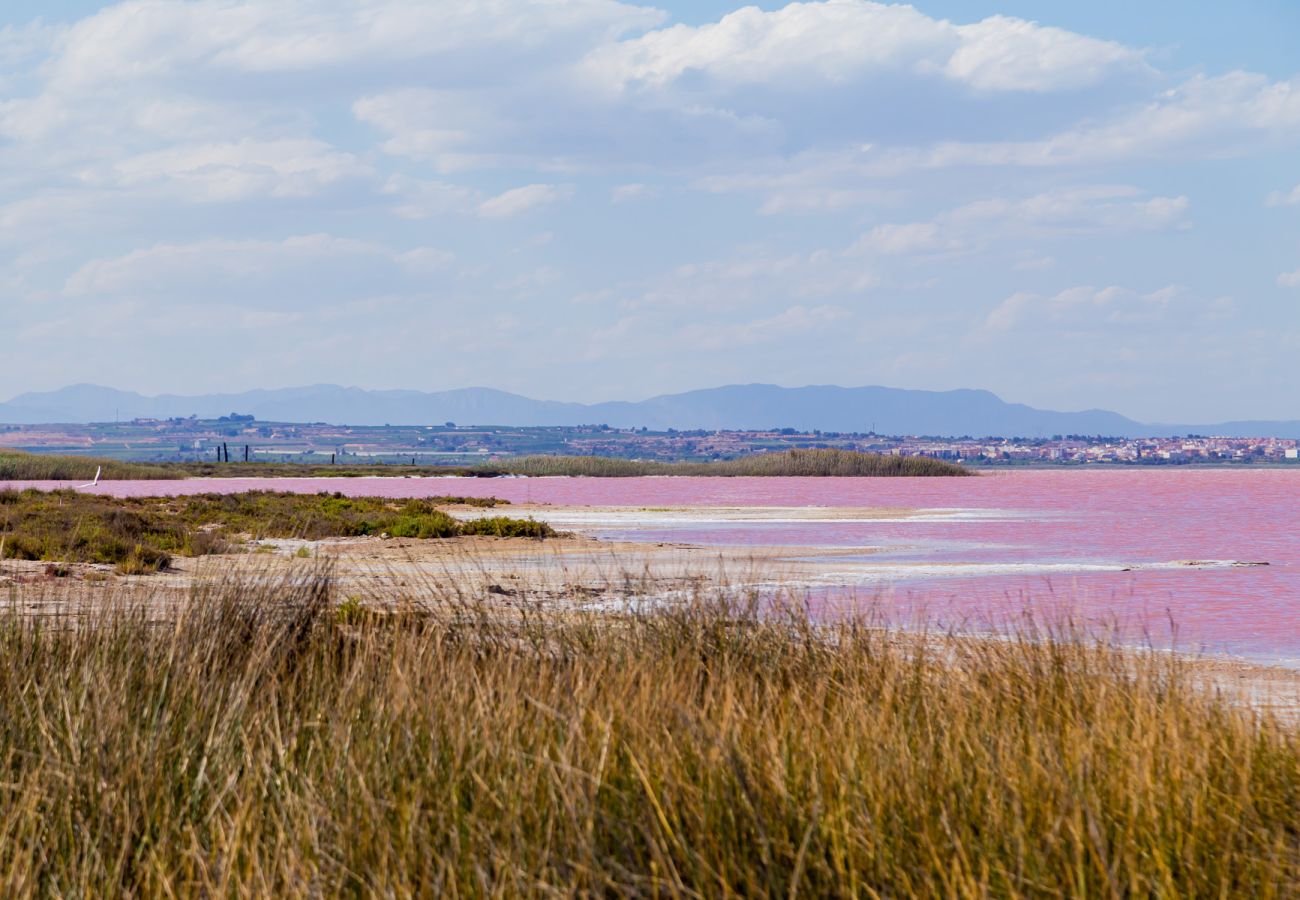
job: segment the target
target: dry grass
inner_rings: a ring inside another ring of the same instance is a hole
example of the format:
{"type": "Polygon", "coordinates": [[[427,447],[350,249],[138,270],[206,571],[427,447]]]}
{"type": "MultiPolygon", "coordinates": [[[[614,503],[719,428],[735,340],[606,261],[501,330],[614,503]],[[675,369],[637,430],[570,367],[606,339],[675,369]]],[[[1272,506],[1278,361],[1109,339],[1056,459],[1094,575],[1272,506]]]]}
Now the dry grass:
{"type": "Polygon", "coordinates": [[[975,472],[958,465],[927,457],[903,457],[834,449],[810,449],[768,453],[756,453],[733,459],[710,462],[649,462],[594,456],[533,456],[501,461],[491,465],[511,474],[540,476],[565,475],[600,477],[627,477],[657,475],[735,477],[742,476],[831,477],[889,477],[972,476],[975,472]]]}
{"type": "Polygon", "coordinates": [[[305,566],[283,581],[208,584],[162,624],[134,605],[43,620],[0,614],[1,885],[6,895],[254,895],[999,896],[1285,896],[1300,887],[1300,739],[1295,731],[1194,689],[1178,656],[1124,653],[1064,631],[1004,642],[912,639],[858,623],[814,628],[799,609],[761,614],[751,598],[722,591],[641,615],[544,610],[525,595],[494,608],[446,577],[411,589],[387,614],[356,598],[334,606],[328,568],[305,566]]]}
{"type": "Polygon", "coordinates": [[[878,477],[903,476],[969,476],[977,473],[962,466],[926,457],[901,457],[834,449],[811,449],[749,454],[734,459],[705,462],[658,462],[594,456],[530,456],[498,460],[472,466],[324,465],[275,462],[125,464],[72,457],[44,456],[0,451],[0,480],[90,480],[101,463],[106,479],[148,479],[196,477],[269,477],[462,476],[496,477],[507,474],[545,476],[623,477],[658,475],[733,477],[738,476],[878,477]]]}
{"type": "Polygon", "coordinates": [[[122,462],[96,458],[35,454],[0,448],[0,481],[31,481],[64,480],[89,482],[95,477],[97,470],[102,469],[102,478],[109,480],[133,480],[174,479],[184,477],[182,472],[164,466],[122,462]]]}

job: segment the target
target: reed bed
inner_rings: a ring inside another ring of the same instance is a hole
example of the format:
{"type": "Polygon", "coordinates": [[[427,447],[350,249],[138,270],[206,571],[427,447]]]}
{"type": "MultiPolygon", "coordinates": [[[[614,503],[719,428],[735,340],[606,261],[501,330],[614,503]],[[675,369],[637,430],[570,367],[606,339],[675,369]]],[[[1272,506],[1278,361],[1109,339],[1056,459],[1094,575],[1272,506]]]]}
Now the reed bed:
{"type": "Polygon", "coordinates": [[[652,462],[590,456],[533,456],[501,461],[492,465],[510,474],[537,476],[560,475],[599,477],[626,477],[656,475],[737,477],[789,476],[794,477],[885,477],[970,476],[976,473],[958,465],[927,457],[905,457],[832,449],[812,449],[748,455],[733,459],[708,462],[652,462]]]}
{"type": "Polygon", "coordinates": [[[1127,653],[1070,630],[1029,630],[1007,642],[902,635],[861,622],[815,627],[798,608],[776,613],[743,593],[705,589],[679,604],[638,614],[549,610],[523,595],[496,607],[443,575],[388,602],[387,613],[356,597],[336,606],[330,570],[317,562],[284,577],[202,583],[187,604],[163,617],[144,603],[78,608],[47,620],[0,612],[0,791],[0,886],[6,895],[517,896],[1293,896],[1300,887],[1300,737],[1294,729],[1202,691],[1177,655],[1127,653]]]}
{"type": "Polygon", "coordinates": [[[140,480],[175,479],[185,477],[183,472],[166,466],[124,462],[88,457],[36,454],[0,448],[0,481],[44,481],[63,480],[88,482],[95,478],[97,471],[102,469],[101,477],[108,480],[140,480]]]}
{"type": "Polygon", "coordinates": [[[105,480],[237,477],[329,477],[352,478],[381,476],[394,477],[498,477],[504,475],[602,477],[630,477],[656,475],[698,476],[885,477],[969,476],[978,474],[963,466],[927,457],[902,457],[834,449],[812,449],[750,454],[738,458],[708,462],[664,462],[593,456],[544,455],[502,459],[470,466],[386,465],[327,465],[261,461],[225,463],[208,462],[143,464],[0,451],[0,480],[90,480],[100,464],[105,480]]]}

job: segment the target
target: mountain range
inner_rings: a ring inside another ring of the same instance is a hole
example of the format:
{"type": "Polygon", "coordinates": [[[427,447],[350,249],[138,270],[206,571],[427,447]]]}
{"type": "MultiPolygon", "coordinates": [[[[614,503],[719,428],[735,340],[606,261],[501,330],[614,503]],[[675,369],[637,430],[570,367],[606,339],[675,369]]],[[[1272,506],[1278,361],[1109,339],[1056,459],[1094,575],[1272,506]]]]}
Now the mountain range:
{"type": "Polygon", "coordinates": [[[441,424],[525,426],[605,424],[615,427],[647,427],[651,429],[760,429],[773,427],[898,435],[973,436],[1043,436],[1077,434],[1131,437],[1200,434],[1223,436],[1300,438],[1300,421],[1244,421],[1208,424],[1148,424],[1105,410],[1058,412],[1007,402],[985,390],[920,391],[875,386],[863,387],[812,386],[792,388],[760,384],[734,385],[659,396],[640,401],[587,404],[536,400],[495,389],[477,387],[430,393],[405,390],[368,390],[328,385],[195,396],[150,396],[85,384],[50,392],[23,394],[0,406],[0,424],[37,424],[127,421],[135,418],[216,417],[233,413],[252,415],[263,421],[372,425],[418,425],[441,424]]]}

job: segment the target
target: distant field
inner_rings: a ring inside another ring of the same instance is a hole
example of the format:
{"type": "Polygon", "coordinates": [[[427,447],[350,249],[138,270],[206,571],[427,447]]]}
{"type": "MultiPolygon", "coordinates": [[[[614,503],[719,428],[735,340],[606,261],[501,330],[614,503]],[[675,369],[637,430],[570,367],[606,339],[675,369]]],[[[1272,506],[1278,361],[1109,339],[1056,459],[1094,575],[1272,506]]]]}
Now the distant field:
{"type": "Polygon", "coordinates": [[[104,466],[104,478],[113,480],[200,477],[273,477],[464,476],[490,477],[502,475],[620,477],[659,475],[736,477],[747,476],[840,477],[887,477],[966,476],[976,474],[966,467],[926,457],[907,457],[831,449],[811,449],[753,454],[734,459],[709,462],[653,462],[594,456],[527,456],[470,466],[323,465],[267,462],[131,464],[78,457],[59,457],[0,450],[0,480],[65,480],[93,478],[98,465],[104,466]]]}

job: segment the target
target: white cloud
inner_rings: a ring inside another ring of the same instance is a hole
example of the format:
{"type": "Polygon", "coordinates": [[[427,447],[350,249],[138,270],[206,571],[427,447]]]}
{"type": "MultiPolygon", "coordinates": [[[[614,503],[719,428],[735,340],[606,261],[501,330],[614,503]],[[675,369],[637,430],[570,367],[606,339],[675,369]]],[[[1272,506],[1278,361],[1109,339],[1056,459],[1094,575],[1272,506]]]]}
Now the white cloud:
{"type": "Polygon", "coordinates": [[[1075,128],[1041,140],[1010,142],[947,142],[919,151],[901,151],[869,163],[875,174],[894,174],[914,168],[941,168],[957,166],[1077,166],[1147,159],[1169,154],[1190,157],[1237,155],[1257,150],[1261,140],[1278,139],[1294,140],[1300,133],[1300,79],[1274,82],[1262,75],[1238,71],[1216,77],[1197,76],[1140,108],[1102,123],[1075,128]]]}
{"type": "Polygon", "coordinates": [[[611,202],[615,204],[625,203],[640,200],[655,198],[663,192],[656,186],[648,185],[641,183],[628,183],[615,186],[611,192],[611,202]]]}
{"type": "Polygon", "coordinates": [[[310,196],[343,179],[365,177],[374,171],[351,154],[337,152],[328,144],[320,140],[297,139],[270,141],[245,140],[233,143],[181,145],[130,157],[112,164],[110,171],[89,174],[87,180],[127,188],[158,184],[176,188],[187,198],[202,202],[240,200],[259,195],[283,198],[310,196]]]}
{"type": "Polygon", "coordinates": [[[883,224],[875,227],[861,237],[850,252],[890,255],[911,255],[956,249],[956,242],[941,235],[939,224],[932,222],[927,223],[883,224]]]}
{"type": "Polygon", "coordinates": [[[1300,287],[1300,269],[1291,272],[1280,274],[1277,279],[1277,283],[1281,286],[1286,287],[1300,287]]]}
{"type": "Polygon", "coordinates": [[[1064,30],[1005,16],[994,16],[977,23],[955,27],[962,41],[944,67],[948,76],[985,91],[1033,91],[1042,92],[1075,89],[1096,84],[1118,73],[1132,72],[1144,66],[1141,53],[1117,43],[1090,38],[1064,30]]]}
{"type": "Polygon", "coordinates": [[[1063,325],[1088,329],[1149,323],[1159,320],[1185,291],[1180,285],[1170,285],[1155,291],[1141,293],[1125,287],[1111,286],[1099,289],[1088,285],[1070,288],[1048,297],[1026,292],[1018,292],[1005,299],[986,316],[983,325],[984,332],[1003,332],[1033,324],[1048,324],[1056,328],[1063,325]]]}
{"type": "Polygon", "coordinates": [[[389,177],[381,192],[396,199],[393,213],[402,218],[415,220],[426,219],[443,215],[472,213],[482,200],[480,192],[464,186],[442,181],[421,180],[402,175],[396,175],[389,177]]]}
{"type": "Polygon", "coordinates": [[[985,229],[992,223],[1024,229],[1070,233],[1151,231],[1185,226],[1190,202],[1186,196],[1166,197],[1149,197],[1137,187],[1117,185],[1094,185],[1057,188],[1024,198],[995,198],[976,201],[951,211],[941,218],[946,224],[985,229]]]}
{"type": "MultiPolygon", "coordinates": [[[[985,198],[940,214],[930,222],[888,223],[875,226],[857,240],[848,253],[884,256],[931,256],[990,247],[997,242],[1056,235],[1120,234],[1188,227],[1185,216],[1190,204],[1187,197],[1151,197],[1132,186],[1099,185],[1059,188],[1026,197],[985,198]]],[[[1051,267],[1052,259],[1017,263],[1016,269],[1051,267]]]]}
{"type": "Polygon", "coordinates": [[[689,79],[693,90],[701,77],[720,89],[750,84],[785,88],[843,84],[884,72],[942,77],[986,91],[1049,91],[1087,86],[1113,75],[1143,67],[1142,54],[1127,47],[999,15],[965,27],[930,18],[910,6],[850,0],[794,3],[768,13],[751,6],[726,15],[719,22],[695,26],[677,25],[594,50],[584,65],[598,83],[624,90],[664,88],[689,79]]]}
{"type": "Polygon", "coordinates": [[[388,66],[404,60],[427,58],[460,67],[486,54],[542,50],[552,54],[655,25],[663,20],[663,14],[653,9],[606,0],[567,0],[563,4],[538,0],[482,0],[474,3],[446,0],[281,0],[272,3],[257,0],[131,0],[110,6],[72,26],[60,41],[60,54],[52,69],[52,82],[60,88],[156,78],[196,64],[219,71],[253,73],[295,72],[360,63],[388,66]]]}
{"type": "Polygon", "coordinates": [[[451,255],[434,247],[400,251],[369,242],[313,233],[277,241],[213,239],[184,244],[161,244],[119,256],[89,261],[68,277],[63,294],[70,298],[119,297],[182,306],[211,301],[258,308],[311,308],[316,304],[345,302],[420,289],[428,275],[449,265],[451,255]]]}
{"type": "Polygon", "coordinates": [[[1270,194],[1266,201],[1268,206],[1300,205],[1300,185],[1298,185],[1289,192],[1276,191],[1270,194]]]}
{"type": "Polygon", "coordinates": [[[573,195],[572,185],[532,184],[508,190],[481,203],[478,207],[478,214],[484,218],[512,218],[566,200],[573,195]]]}

